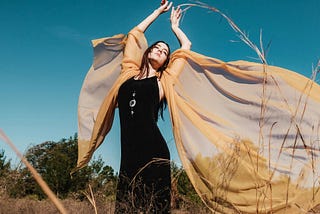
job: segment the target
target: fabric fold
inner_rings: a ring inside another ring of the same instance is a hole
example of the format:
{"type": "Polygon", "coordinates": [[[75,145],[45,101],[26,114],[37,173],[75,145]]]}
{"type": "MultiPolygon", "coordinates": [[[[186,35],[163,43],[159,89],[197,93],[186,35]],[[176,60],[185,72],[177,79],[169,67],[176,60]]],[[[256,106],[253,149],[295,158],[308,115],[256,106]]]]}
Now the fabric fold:
{"type": "MultiPolygon", "coordinates": [[[[319,189],[320,121],[320,86],[308,78],[289,70],[278,67],[245,61],[225,62],[190,51],[179,49],[173,53],[168,67],[160,78],[168,104],[175,142],[182,164],[201,199],[213,211],[224,213],[258,213],[279,212],[296,213],[306,211],[320,203],[319,189]]],[[[95,60],[84,82],[79,99],[79,146],[78,169],[88,163],[93,153],[103,141],[112,126],[114,112],[117,102],[117,92],[122,83],[138,73],[139,61],[147,45],[144,35],[135,28],[129,33],[129,37],[119,35],[94,42],[95,60]],[[132,41],[136,47],[132,50],[138,50],[135,59],[127,59],[122,53],[124,45],[132,41]],[[121,73],[121,66],[130,66],[130,72],[121,73]]]]}

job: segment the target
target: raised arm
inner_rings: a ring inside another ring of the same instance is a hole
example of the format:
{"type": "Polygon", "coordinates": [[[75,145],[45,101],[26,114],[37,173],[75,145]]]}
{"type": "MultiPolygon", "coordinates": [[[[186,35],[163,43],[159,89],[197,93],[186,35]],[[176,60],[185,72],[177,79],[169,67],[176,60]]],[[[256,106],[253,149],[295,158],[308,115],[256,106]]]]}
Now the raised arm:
{"type": "Polygon", "coordinates": [[[143,56],[144,51],[148,48],[146,39],[144,36],[144,32],[157,17],[161,14],[167,11],[171,8],[172,3],[165,1],[152,13],[139,24],[128,33],[122,61],[122,68],[121,73],[134,70],[139,70],[141,65],[141,61],[143,56]]]}
{"type": "Polygon", "coordinates": [[[155,10],[137,26],[139,30],[141,30],[143,32],[150,26],[157,17],[163,13],[168,11],[171,7],[172,6],[172,2],[169,3],[169,1],[163,1],[163,5],[162,3],[161,6],[155,10]]]}
{"type": "Polygon", "coordinates": [[[171,22],[171,26],[172,30],[176,36],[180,44],[181,48],[181,49],[185,49],[189,50],[190,49],[192,44],[191,42],[186,35],[180,28],[179,25],[181,17],[181,10],[179,7],[175,9],[176,8],[172,7],[171,16],[170,18],[171,22]]]}

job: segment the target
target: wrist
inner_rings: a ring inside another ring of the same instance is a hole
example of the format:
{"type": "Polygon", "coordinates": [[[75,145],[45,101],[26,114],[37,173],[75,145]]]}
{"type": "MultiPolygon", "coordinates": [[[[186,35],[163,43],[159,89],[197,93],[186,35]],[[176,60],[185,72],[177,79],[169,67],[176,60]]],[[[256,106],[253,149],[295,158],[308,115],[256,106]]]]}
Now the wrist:
{"type": "Polygon", "coordinates": [[[156,9],[155,9],[153,13],[154,15],[159,16],[161,13],[162,12],[158,9],[160,8],[156,9]]]}
{"type": "Polygon", "coordinates": [[[180,27],[176,25],[172,25],[171,28],[173,31],[180,29],[178,28],[180,27]]]}

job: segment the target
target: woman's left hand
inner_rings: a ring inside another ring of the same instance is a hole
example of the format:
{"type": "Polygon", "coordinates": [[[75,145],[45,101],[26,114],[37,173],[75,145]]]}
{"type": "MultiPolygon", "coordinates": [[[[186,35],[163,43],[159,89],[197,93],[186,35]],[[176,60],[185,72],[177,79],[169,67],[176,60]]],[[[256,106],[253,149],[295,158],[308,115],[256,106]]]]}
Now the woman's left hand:
{"type": "Polygon", "coordinates": [[[174,28],[179,28],[180,19],[181,19],[182,12],[179,6],[178,8],[177,6],[176,10],[173,6],[172,8],[170,20],[171,20],[171,27],[174,28]]]}
{"type": "Polygon", "coordinates": [[[173,7],[172,6],[171,16],[170,18],[172,31],[173,31],[178,39],[180,44],[180,48],[183,49],[190,50],[191,46],[191,42],[186,35],[180,28],[179,26],[182,15],[182,11],[180,7],[177,7],[176,9],[173,7]]]}

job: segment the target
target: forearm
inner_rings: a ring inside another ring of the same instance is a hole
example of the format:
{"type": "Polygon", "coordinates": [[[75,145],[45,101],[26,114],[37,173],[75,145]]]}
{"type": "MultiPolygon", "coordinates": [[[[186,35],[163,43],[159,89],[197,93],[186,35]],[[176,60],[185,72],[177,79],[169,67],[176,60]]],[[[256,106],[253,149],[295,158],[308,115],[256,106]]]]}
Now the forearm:
{"type": "Polygon", "coordinates": [[[164,2],[160,7],[155,10],[137,26],[139,30],[141,30],[142,32],[146,32],[145,31],[161,14],[167,12],[170,8],[172,6],[172,2],[164,1],[164,2]]]}
{"type": "Polygon", "coordinates": [[[152,12],[154,13],[152,13],[139,24],[138,24],[137,28],[143,32],[145,32],[148,27],[156,20],[161,13],[159,10],[160,9],[157,9],[152,12]]]}
{"type": "Polygon", "coordinates": [[[187,50],[191,49],[192,42],[191,44],[191,42],[184,32],[177,26],[172,26],[172,30],[176,36],[180,44],[182,50],[183,49],[187,49],[187,50]]]}

